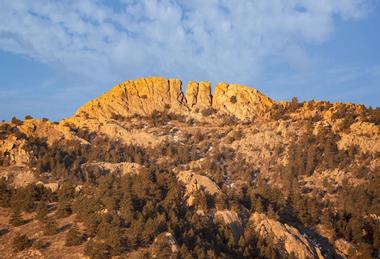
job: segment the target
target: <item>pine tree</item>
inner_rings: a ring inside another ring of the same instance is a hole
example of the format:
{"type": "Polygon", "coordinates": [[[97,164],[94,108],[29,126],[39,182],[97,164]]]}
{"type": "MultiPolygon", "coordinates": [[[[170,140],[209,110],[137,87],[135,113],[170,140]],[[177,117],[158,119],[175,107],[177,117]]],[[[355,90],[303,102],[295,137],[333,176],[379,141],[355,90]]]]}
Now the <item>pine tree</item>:
{"type": "Polygon", "coordinates": [[[33,243],[32,240],[30,240],[25,234],[23,235],[16,235],[16,236],[13,240],[13,247],[14,251],[18,252],[26,249],[31,247],[33,243]]]}
{"type": "Polygon", "coordinates": [[[35,218],[40,221],[45,221],[48,214],[48,209],[46,201],[40,201],[37,206],[36,212],[37,211],[35,218]]]}
{"type": "Polygon", "coordinates": [[[274,210],[272,205],[270,204],[268,207],[268,209],[267,214],[269,218],[277,221],[278,219],[279,221],[279,216],[275,210],[274,210]]]}
{"type": "Polygon", "coordinates": [[[227,197],[223,194],[217,194],[216,199],[215,206],[216,204],[216,209],[219,210],[223,210],[228,208],[228,202],[227,197]]]}
{"type": "Polygon", "coordinates": [[[56,220],[52,218],[47,218],[45,222],[45,227],[44,234],[47,235],[54,235],[58,233],[59,232],[56,220]]]}
{"type": "Polygon", "coordinates": [[[67,217],[72,214],[72,210],[71,205],[69,201],[67,201],[61,200],[63,201],[59,201],[56,213],[56,215],[58,218],[62,218],[67,217]]]}
{"type": "Polygon", "coordinates": [[[197,204],[197,206],[198,206],[200,210],[207,211],[208,206],[207,205],[207,200],[206,193],[202,190],[201,190],[196,194],[195,199],[195,204],[197,204]]]}
{"type": "Polygon", "coordinates": [[[104,243],[99,243],[95,242],[92,240],[90,240],[86,245],[84,251],[85,255],[86,255],[93,259],[104,259],[111,258],[111,256],[109,250],[109,246],[104,243]]]}
{"type": "Polygon", "coordinates": [[[20,226],[24,224],[25,222],[22,218],[20,209],[13,209],[10,219],[10,224],[13,224],[11,225],[18,227],[16,226],[20,226]]]}
{"type": "Polygon", "coordinates": [[[66,239],[65,244],[67,246],[76,246],[82,244],[83,240],[83,237],[78,228],[77,224],[75,222],[73,225],[66,235],[66,239]]]}
{"type": "Polygon", "coordinates": [[[151,250],[152,255],[156,258],[174,258],[171,246],[168,242],[165,236],[159,235],[153,244],[151,250]]]}
{"type": "Polygon", "coordinates": [[[263,213],[264,211],[264,207],[261,197],[256,197],[258,198],[254,200],[253,203],[254,210],[259,213],[263,213]]]}
{"type": "Polygon", "coordinates": [[[311,145],[308,150],[307,156],[306,167],[305,171],[308,176],[312,175],[316,166],[316,157],[317,149],[315,145],[311,145]]]}
{"type": "MultiPolygon", "coordinates": [[[[7,183],[4,177],[3,177],[1,178],[0,179],[0,207],[8,207],[12,204],[11,203],[12,192],[7,183]]],[[[0,156],[0,166],[1,164],[1,160],[2,160],[0,156]]]]}

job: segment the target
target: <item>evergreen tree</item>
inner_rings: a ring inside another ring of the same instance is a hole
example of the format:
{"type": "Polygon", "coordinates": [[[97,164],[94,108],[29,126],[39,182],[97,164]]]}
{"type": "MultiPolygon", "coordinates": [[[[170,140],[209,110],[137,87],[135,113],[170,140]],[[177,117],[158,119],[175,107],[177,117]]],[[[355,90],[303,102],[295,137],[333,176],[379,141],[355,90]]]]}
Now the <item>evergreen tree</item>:
{"type": "MultiPolygon", "coordinates": [[[[12,192],[6,181],[4,177],[3,176],[0,180],[0,207],[10,207],[11,203],[12,192]]],[[[0,166],[1,164],[1,156],[0,158],[0,166]]]]}
{"type": "Polygon", "coordinates": [[[37,206],[36,210],[36,214],[35,218],[40,221],[45,221],[48,214],[48,207],[46,201],[40,201],[37,206]]]}
{"type": "Polygon", "coordinates": [[[76,223],[73,224],[73,225],[67,233],[66,236],[65,245],[68,246],[76,246],[82,244],[83,240],[83,236],[82,235],[79,231],[78,227],[76,223]]]}
{"type": "Polygon", "coordinates": [[[58,233],[59,231],[56,220],[52,218],[49,218],[45,220],[45,225],[44,234],[47,235],[54,235],[58,233]]]}
{"type": "Polygon", "coordinates": [[[58,203],[56,214],[56,215],[58,218],[62,218],[67,217],[72,214],[72,210],[70,202],[65,200],[60,200],[58,203]]]}
{"type": "Polygon", "coordinates": [[[92,259],[106,259],[111,258],[111,255],[109,251],[109,247],[107,244],[93,241],[94,240],[89,240],[91,241],[88,241],[85,247],[84,253],[92,259]]]}
{"type": "Polygon", "coordinates": [[[25,222],[22,218],[21,214],[21,210],[19,209],[13,209],[10,219],[10,224],[13,224],[11,225],[18,227],[16,226],[20,226],[24,224],[25,222]]]}
{"type": "Polygon", "coordinates": [[[219,210],[223,210],[228,208],[228,201],[227,197],[223,194],[219,193],[221,194],[217,194],[216,199],[215,206],[216,204],[216,209],[219,210]]]}
{"type": "Polygon", "coordinates": [[[28,238],[25,234],[23,235],[18,235],[20,234],[16,235],[12,242],[14,251],[18,252],[26,249],[31,247],[33,243],[33,241],[28,238]]]}
{"type": "Polygon", "coordinates": [[[279,216],[275,210],[274,210],[272,205],[270,204],[268,207],[268,209],[267,214],[269,218],[275,220],[279,220],[279,216]]]}

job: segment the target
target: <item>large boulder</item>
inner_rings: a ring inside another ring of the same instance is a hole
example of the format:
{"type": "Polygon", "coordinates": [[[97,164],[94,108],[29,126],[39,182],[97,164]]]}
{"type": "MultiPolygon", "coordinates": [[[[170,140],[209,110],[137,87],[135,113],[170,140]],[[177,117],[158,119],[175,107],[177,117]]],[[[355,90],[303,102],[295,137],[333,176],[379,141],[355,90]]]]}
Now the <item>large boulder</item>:
{"type": "Polygon", "coordinates": [[[232,232],[234,240],[237,244],[243,232],[243,228],[240,219],[238,215],[235,211],[227,210],[219,210],[217,211],[216,211],[214,216],[215,218],[215,222],[220,223],[224,225],[229,226],[232,232]]]}
{"type": "Polygon", "coordinates": [[[187,204],[190,206],[194,204],[195,195],[198,191],[202,189],[210,194],[214,195],[221,193],[221,191],[218,185],[208,177],[203,175],[198,174],[191,171],[182,171],[177,174],[177,179],[184,184],[186,190],[187,204]]]}
{"type": "Polygon", "coordinates": [[[286,224],[283,224],[278,221],[269,218],[264,214],[258,213],[256,212],[251,215],[250,219],[251,225],[260,236],[262,238],[266,238],[271,239],[274,244],[278,244],[283,243],[285,251],[289,254],[293,253],[297,258],[305,259],[310,258],[324,258],[320,250],[317,246],[312,244],[310,240],[305,236],[303,235],[295,228],[286,224]]]}
{"type": "Polygon", "coordinates": [[[177,258],[177,255],[179,251],[179,248],[176,240],[174,236],[169,232],[165,232],[158,235],[153,242],[151,246],[151,254],[152,258],[177,258]]]}

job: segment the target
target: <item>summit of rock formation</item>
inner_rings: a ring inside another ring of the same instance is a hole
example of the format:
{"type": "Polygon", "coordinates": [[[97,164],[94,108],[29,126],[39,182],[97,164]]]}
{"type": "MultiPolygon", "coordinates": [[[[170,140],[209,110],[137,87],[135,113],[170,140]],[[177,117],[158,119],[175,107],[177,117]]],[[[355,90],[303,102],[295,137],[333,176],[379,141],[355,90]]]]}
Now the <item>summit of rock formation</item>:
{"type": "Polygon", "coordinates": [[[212,108],[223,113],[233,115],[240,119],[251,119],[258,115],[268,111],[274,104],[275,102],[255,89],[245,86],[234,84],[221,83],[216,85],[214,96],[211,93],[211,84],[208,82],[200,82],[190,81],[186,89],[186,94],[184,95],[182,89],[182,82],[177,79],[169,79],[158,77],[149,77],[132,80],[121,83],[102,95],[90,101],[78,109],[75,115],[76,117],[95,118],[100,120],[109,119],[119,116],[125,117],[136,114],[143,115],[149,115],[156,111],[160,111],[169,110],[178,114],[186,114],[192,111],[199,111],[212,108]]]}

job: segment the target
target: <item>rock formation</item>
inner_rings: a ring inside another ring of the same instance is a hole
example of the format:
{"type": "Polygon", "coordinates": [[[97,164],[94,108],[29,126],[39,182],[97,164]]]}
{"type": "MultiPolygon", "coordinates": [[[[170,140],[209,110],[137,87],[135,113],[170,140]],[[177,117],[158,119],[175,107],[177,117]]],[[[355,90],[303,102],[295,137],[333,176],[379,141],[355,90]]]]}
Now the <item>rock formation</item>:
{"type": "Polygon", "coordinates": [[[205,109],[211,107],[212,103],[211,88],[211,84],[208,82],[198,82],[190,81],[187,87],[186,93],[185,97],[186,97],[188,107],[193,110],[194,109],[198,108],[199,109],[205,109]]]}
{"type": "Polygon", "coordinates": [[[243,228],[240,220],[238,215],[235,211],[227,210],[220,210],[215,212],[215,221],[217,222],[221,222],[221,223],[230,227],[233,234],[234,241],[237,243],[239,240],[243,232],[243,228]]]}
{"type": "Polygon", "coordinates": [[[179,248],[176,240],[174,236],[169,232],[164,232],[157,236],[153,242],[151,246],[151,252],[152,258],[177,258],[176,256],[179,251],[179,248]]]}
{"type": "Polygon", "coordinates": [[[76,112],[76,116],[84,116],[89,118],[104,119],[111,119],[114,115],[126,116],[135,114],[148,115],[155,111],[162,111],[170,108],[172,111],[180,113],[187,110],[186,102],[181,89],[181,81],[177,79],[167,79],[156,77],[149,78],[141,78],[136,80],[124,82],[116,86],[106,93],[95,99],[87,103],[76,112]]]}
{"type": "Polygon", "coordinates": [[[126,162],[117,163],[97,162],[91,162],[89,163],[85,163],[81,165],[81,168],[85,175],[86,175],[86,179],[89,179],[89,175],[93,172],[99,172],[101,176],[102,175],[112,174],[114,175],[123,176],[133,174],[137,174],[141,172],[145,168],[141,165],[136,163],[126,162]]]}
{"type": "Polygon", "coordinates": [[[283,241],[284,247],[288,254],[294,253],[297,258],[307,259],[305,258],[324,258],[321,252],[317,246],[311,244],[311,242],[295,228],[290,226],[268,218],[265,214],[255,212],[251,215],[250,220],[252,225],[259,234],[261,238],[270,238],[276,245],[283,241]]]}
{"type": "Polygon", "coordinates": [[[186,96],[183,95],[181,86],[182,82],[177,79],[168,79],[157,77],[150,77],[127,81],[116,86],[109,91],[97,98],[90,101],[77,110],[75,116],[79,117],[90,118],[95,118],[99,120],[105,120],[120,116],[126,117],[134,114],[149,115],[155,111],[162,111],[166,109],[179,114],[185,114],[191,111],[213,108],[220,112],[233,115],[240,119],[251,119],[258,115],[261,115],[274,105],[274,101],[259,92],[255,89],[245,86],[234,84],[221,83],[216,86],[214,97],[211,94],[211,84],[208,82],[198,82],[190,81],[187,88],[186,96]]]}
{"type": "Polygon", "coordinates": [[[274,101],[269,98],[261,93],[257,90],[249,87],[235,84],[220,83],[216,86],[215,91],[213,96],[212,107],[217,110],[224,112],[229,113],[235,116],[240,119],[251,119],[257,115],[263,114],[265,112],[274,105],[274,101]]]}

